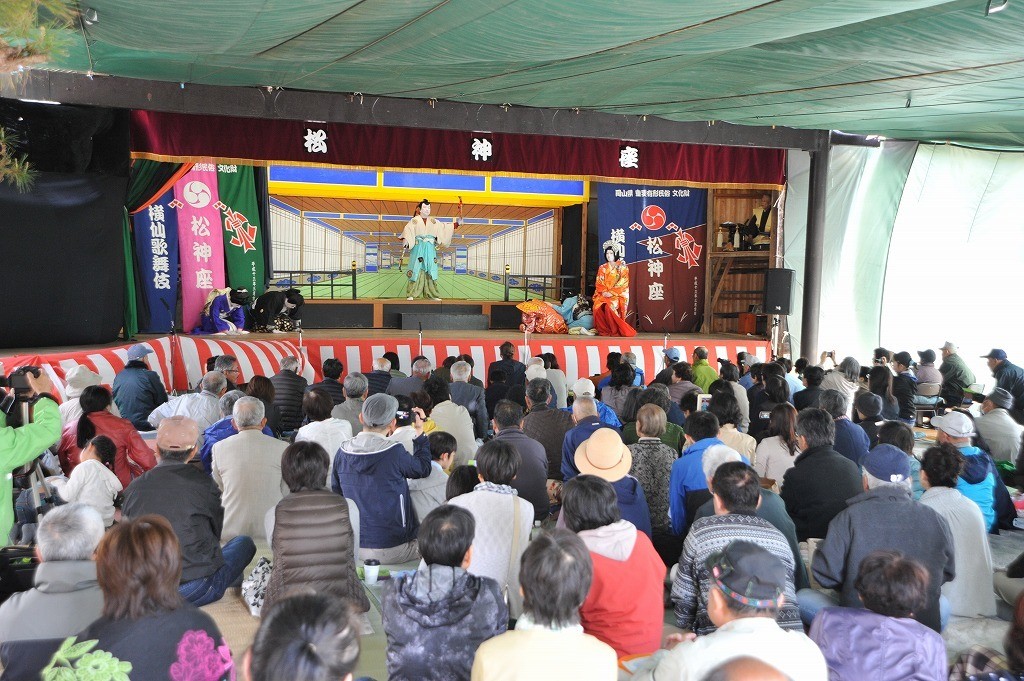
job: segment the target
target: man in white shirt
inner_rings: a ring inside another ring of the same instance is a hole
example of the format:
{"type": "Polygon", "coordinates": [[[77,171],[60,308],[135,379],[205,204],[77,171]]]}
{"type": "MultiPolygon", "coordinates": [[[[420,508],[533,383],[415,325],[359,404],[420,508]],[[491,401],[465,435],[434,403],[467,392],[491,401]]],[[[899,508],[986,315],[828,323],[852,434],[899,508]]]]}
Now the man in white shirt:
{"type": "Polygon", "coordinates": [[[219,399],[227,390],[227,379],[222,371],[211,371],[204,375],[201,384],[201,392],[185,394],[159,406],[149,415],[148,421],[155,429],[163,419],[172,416],[183,416],[196,422],[200,432],[203,432],[221,418],[219,404],[219,399]]]}
{"type": "Polygon", "coordinates": [[[993,458],[998,461],[1016,462],[1021,450],[1021,442],[1024,428],[1013,419],[1008,411],[1014,407],[1014,397],[1004,388],[996,388],[986,397],[981,406],[982,415],[975,419],[975,428],[984,439],[993,458]]]}

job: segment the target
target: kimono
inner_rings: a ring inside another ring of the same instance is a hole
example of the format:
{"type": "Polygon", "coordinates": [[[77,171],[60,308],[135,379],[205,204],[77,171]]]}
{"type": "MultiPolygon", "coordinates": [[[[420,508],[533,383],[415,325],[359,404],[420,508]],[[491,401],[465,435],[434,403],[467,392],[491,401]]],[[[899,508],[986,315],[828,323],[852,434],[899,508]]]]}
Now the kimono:
{"type": "Polygon", "coordinates": [[[603,263],[598,270],[596,280],[596,290],[593,299],[593,309],[594,325],[599,335],[635,337],[636,331],[625,320],[629,299],[629,268],[622,260],[612,263],[603,263]],[[606,297],[604,293],[610,293],[611,297],[606,297]]]}
{"type": "Polygon", "coordinates": [[[294,331],[297,326],[296,321],[300,319],[302,305],[300,304],[290,310],[285,308],[286,296],[286,291],[268,291],[256,299],[253,309],[254,330],[263,333],[271,332],[275,330],[287,332],[294,331]]]}
{"type": "Polygon", "coordinates": [[[438,272],[437,259],[437,245],[446,246],[450,244],[454,228],[451,223],[442,223],[432,217],[425,219],[418,215],[408,222],[403,231],[401,237],[405,246],[410,251],[409,262],[406,273],[409,278],[406,294],[411,298],[427,298],[440,299],[437,287],[438,272]]]}
{"type": "Polygon", "coordinates": [[[193,330],[192,334],[203,334],[234,333],[245,329],[245,312],[243,307],[239,306],[232,308],[229,301],[230,289],[226,289],[226,292],[216,295],[204,308],[200,320],[200,325],[193,330]]]}

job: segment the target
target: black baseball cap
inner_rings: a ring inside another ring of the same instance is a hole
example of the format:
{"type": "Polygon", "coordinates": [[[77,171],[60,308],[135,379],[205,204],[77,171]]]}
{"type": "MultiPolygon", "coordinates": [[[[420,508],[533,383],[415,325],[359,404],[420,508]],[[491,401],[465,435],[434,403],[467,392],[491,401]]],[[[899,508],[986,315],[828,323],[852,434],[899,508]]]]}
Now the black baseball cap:
{"type": "Polygon", "coordinates": [[[712,581],[728,597],[746,606],[762,609],[778,608],[787,582],[786,567],[780,559],[756,544],[738,539],[726,546],[723,550],[712,555],[706,563],[712,581]]]}

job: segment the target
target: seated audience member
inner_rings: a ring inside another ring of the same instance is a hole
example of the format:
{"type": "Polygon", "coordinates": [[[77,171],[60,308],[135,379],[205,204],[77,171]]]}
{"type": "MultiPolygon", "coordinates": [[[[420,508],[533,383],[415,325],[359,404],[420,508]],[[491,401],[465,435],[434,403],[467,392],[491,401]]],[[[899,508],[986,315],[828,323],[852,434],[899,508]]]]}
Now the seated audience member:
{"type": "Polygon", "coordinates": [[[711,557],[735,540],[749,541],[767,551],[781,561],[785,567],[784,602],[780,607],[776,620],[781,628],[802,631],[794,584],[795,568],[794,555],[784,535],[769,522],[756,516],[756,509],[760,499],[760,481],[755,471],[744,462],[731,462],[720,465],[712,478],[711,487],[714,501],[715,515],[695,521],[686,539],[671,592],[678,627],[690,630],[700,636],[713,632],[716,626],[708,616],[708,596],[713,577],[709,565],[711,557]]]}
{"type": "Polygon", "coordinates": [[[959,477],[964,465],[964,458],[956,448],[948,444],[929,448],[925,453],[920,468],[920,482],[924,490],[920,502],[936,511],[947,522],[953,542],[955,578],[942,586],[942,594],[948,600],[951,615],[967,617],[992,617],[996,615],[992,577],[993,573],[992,558],[984,519],[978,507],[957,489],[959,477]]]}
{"type": "Polygon", "coordinates": [[[738,452],[749,460],[753,460],[758,443],[754,437],[739,431],[738,427],[742,419],[740,408],[730,388],[714,392],[713,391],[708,410],[717,417],[720,425],[720,430],[717,437],[726,445],[738,452]]]}
{"type": "Polygon", "coordinates": [[[393,375],[388,385],[386,392],[391,395],[396,396],[404,395],[410,397],[413,393],[423,389],[423,383],[430,377],[431,369],[431,361],[424,357],[418,357],[413,362],[411,368],[411,376],[407,377],[396,377],[393,375]]]}
{"type": "Polygon", "coordinates": [[[929,575],[924,566],[894,550],[878,550],[869,554],[861,561],[854,584],[861,603],[852,607],[828,607],[819,612],[810,629],[810,637],[824,654],[832,681],[860,681],[866,679],[898,679],[910,681],[937,681],[946,678],[946,656],[945,643],[939,634],[913,619],[915,613],[924,608],[928,598],[929,575]]]}
{"type": "Polygon", "coordinates": [[[672,533],[669,515],[669,480],[673,463],[678,457],[678,452],[665,444],[658,437],[667,422],[664,411],[655,404],[644,404],[638,412],[637,425],[638,442],[628,446],[632,456],[632,464],[629,474],[635,478],[641,487],[648,504],[652,531],[652,542],[667,564],[675,564],[682,547],[681,538],[672,533]]]}
{"type": "Polygon", "coordinates": [[[531,542],[522,556],[520,575],[524,611],[514,629],[481,644],[475,656],[471,676],[472,681],[534,681],[538,679],[586,679],[590,681],[613,681],[618,678],[616,653],[610,646],[583,632],[579,612],[590,590],[593,572],[592,563],[585,544],[577,535],[562,529],[544,533],[531,542]]]}
{"type": "Polygon", "coordinates": [[[488,434],[488,419],[484,389],[469,382],[472,377],[472,369],[470,364],[464,361],[460,361],[451,366],[452,381],[448,387],[452,402],[466,408],[473,420],[474,434],[477,439],[483,439],[488,434]]]}
{"type": "Polygon", "coordinates": [[[950,411],[943,415],[934,417],[932,423],[936,430],[937,444],[950,444],[959,450],[964,457],[965,464],[956,488],[966,497],[977,504],[982,513],[989,532],[998,531],[996,514],[995,495],[998,473],[994,463],[987,452],[971,444],[971,437],[975,435],[973,424],[968,416],[960,412],[950,411]]]}
{"type": "MultiPolygon", "coordinates": [[[[662,355],[663,367],[656,375],[649,385],[653,385],[659,383],[668,386],[671,382],[671,377],[673,373],[673,366],[678,363],[681,357],[680,351],[676,348],[665,348],[662,355]]],[[[678,397],[674,399],[678,402],[678,397]]]]}
{"type": "MultiPolygon", "coordinates": [[[[935,365],[936,357],[935,351],[931,349],[922,351],[918,351],[919,361],[916,367],[915,374],[919,384],[923,384],[927,383],[941,385],[942,381],[942,375],[935,365]]],[[[934,400],[936,398],[921,398],[934,400]]],[[[934,404],[934,402],[929,403],[934,404]]]]}
{"type": "Polygon", "coordinates": [[[412,573],[403,575],[384,584],[381,602],[382,620],[387,639],[387,660],[388,678],[392,681],[446,681],[450,679],[469,679],[474,657],[481,643],[507,631],[508,611],[498,584],[490,577],[474,575],[466,571],[471,562],[476,524],[471,512],[454,505],[447,505],[435,509],[422,520],[419,533],[419,544],[424,566],[412,573]]]}
{"type": "Polygon", "coordinates": [[[744,378],[750,377],[750,385],[746,388],[748,399],[748,408],[752,414],[755,405],[761,401],[763,397],[764,387],[764,375],[763,370],[764,364],[756,361],[750,368],[749,372],[744,378]]]}
{"type": "Polygon", "coordinates": [[[749,435],[759,442],[766,437],[770,422],[771,411],[776,405],[789,402],[788,386],[784,379],[778,376],[773,375],[765,377],[763,393],[759,399],[750,401],[750,426],[748,431],[749,435]]]}
{"type": "MultiPolygon", "coordinates": [[[[563,461],[563,470],[566,482],[579,474],[589,474],[598,476],[611,483],[617,494],[618,504],[622,518],[632,523],[650,538],[651,534],[650,513],[643,490],[637,480],[628,474],[632,464],[632,456],[630,450],[623,443],[616,430],[608,428],[599,428],[594,434],[580,445],[571,461],[567,462],[563,461]]],[[[559,518],[559,524],[563,523],[563,519],[559,518]]]]}
{"type": "Polygon", "coordinates": [[[485,391],[485,401],[489,418],[493,418],[494,408],[498,402],[506,398],[508,392],[510,387],[507,383],[505,372],[499,369],[495,369],[488,377],[488,385],[485,391]]]}
{"type": "Polygon", "coordinates": [[[213,361],[212,367],[208,362],[208,371],[218,371],[224,374],[226,379],[228,391],[239,389],[245,390],[246,385],[239,380],[242,377],[237,358],[232,355],[221,355],[211,358],[213,361]]]}
{"type": "Polygon", "coordinates": [[[789,387],[791,396],[795,396],[795,394],[803,390],[804,386],[799,376],[794,371],[794,366],[792,360],[788,357],[779,357],[775,363],[783,367],[785,373],[784,377],[789,387]]]}
{"type": "Polygon", "coordinates": [[[859,467],[832,448],[835,436],[835,425],[832,417],[822,409],[808,408],[799,413],[795,430],[800,452],[795,459],[794,465],[784,475],[781,486],[781,496],[796,527],[798,540],[805,541],[810,538],[824,538],[831,520],[846,507],[847,500],[863,491],[859,467]]]}
{"type": "MultiPolygon", "coordinates": [[[[410,397],[400,395],[395,397],[398,403],[396,414],[396,427],[388,439],[402,444],[411,455],[414,450],[413,443],[417,435],[414,424],[415,418],[413,410],[416,405],[410,397]]],[[[429,435],[426,425],[424,420],[424,433],[429,435]]]]}
{"type": "Polygon", "coordinates": [[[856,425],[862,429],[867,437],[869,449],[877,443],[879,423],[882,419],[882,399],[876,394],[869,392],[864,392],[856,396],[854,408],[858,420],[856,425]]]}
{"type": "Polygon", "coordinates": [[[889,444],[895,446],[906,454],[910,465],[912,494],[915,500],[920,500],[924,490],[921,485],[920,480],[921,463],[914,454],[915,442],[913,428],[899,421],[885,421],[878,428],[877,444],[889,444]]]}
{"type": "Polygon", "coordinates": [[[1024,597],[1019,597],[1012,603],[1013,609],[1012,622],[1003,639],[1003,653],[982,645],[973,645],[961,654],[955,661],[949,673],[949,681],[968,681],[998,679],[1016,680],[1024,676],[1024,597]]]}
{"type": "Polygon", "coordinates": [[[624,433],[628,432],[630,425],[635,424],[636,413],[639,408],[638,399],[646,390],[642,387],[633,386],[628,391],[622,405],[619,415],[620,420],[623,424],[622,431],[624,433]]]}
{"type": "Polygon", "coordinates": [[[302,397],[308,385],[307,380],[298,374],[301,364],[300,358],[292,356],[286,356],[281,359],[279,372],[269,378],[274,387],[274,404],[280,410],[281,418],[281,432],[288,433],[294,431],[302,424],[303,417],[302,410],[302,397]]]}
{"type": "Polygon", "coordinates": [[[1024,435],[1024,426],[1016,422],[1010,414],[1014,406],[1014,398],[1010,393],[1002,388],[995,388],[981,404],[982,415],[975,418],[975,428],[988,446],[990,454],[997,461],[1017,462],[1021,451],[1022,435],[1024,435]]]}
{"type": "Polygon", "coordinates": [[[429,378],[424,384],[424,390],[432,401],[431,417],[438,429],[452,434],[458,442],[458,449],[456,453],[456,465],[463,465],[470,462],[478,451],[473,419],[466,407],[452,402],[448,384],[441,378],[435,375],[429,378]]]}
{"type": "Polygon", "coordinates": [[[113,522],[115,514],[114,499],[123,488],[119,480],[112,470],[116,455],[116,446],[110,438],[100,435],[91,439],[79,456],[79,464],[72,472],[68,481],[57,489],[59,496],[66,502],[80,502],[88,505],[100,513],[105,527],[109,527],[113,522]]]}
{"type": "Polygon", "coordinates": [[[265,592],[263,608],[267,610],[290,591],[303,588],[343,599],[356,611],[363,612],[369,610],[369,602],[357,575],[354,551],[356,542],[346,499],[325,488],[329,459],[327,452],[316,442],[296,442],[286,448],[280,460],[282,479],[290,492],[273,508],[274,522],[271,540],[273,570],[265,592]]]}
{"type": "Polygon", "coordinates": [[[316,442],[328,453],[332,464],[334,456],[340,448],[342,443],[352,438],[353,434],[351,426],[346,420],[333,417],[332,413],[334,404],[329,393],[318,388],[313,388],[306,392],[303,398],[303,412],[308,422],[297,430],[294,438],[294,442],[307,441],[316,442]]]}
{"type": "Polygon", "coordinates": [[[522,430],[524,434],[538,442],[544,447],[547,464],[547,480],[561,481],[563,476],[561,471],[562,447],[566,435],[574,426],[573,415],[551,406],[554,397],[550,381],[537,379],[527,384],[525,397],[528,408],[522,422],[522,430]]]}
{"type": "Polygon", "coordinates": [[[694,392],[698,394],[702,392],[701,388],[693,381],[693,372],[692,367],[687,361],[681,361],[672,366],[671,382],[669,385],[670,398],[675,402],[681,401],[684,396],[694,392]]]}
{"type": "Polygon", "coordinates": [[[627,445],[631,445],[638,441],[637,413],[643,406],[654,405],[660,408],[666,415],[665,431],[658,437],[662,442],[676,452],[681,452],[685,441],[685,433],[683,427],[676,423],[672,423],[668,416],[674,407],[678,414],[680,423],[685,423],[685,418],[678,406],[672,403],[661,385],[646,389],[635,388],[636,392],[635,410],[622,429],[622,439],[627,445]]]}
{"type": "Polygon", "coordinates": [[[449,501],[454,498],[473,491],[476,485],[479,484],[479,477],[475,465],[455,466],[448,478],[445,489],[445,500],[449,501]]]}
{"type": "Polygon", "coordinates": [[[218,371],[209,371],[202,378],[200,392],[184,394],[160,405],[149,414],[148,421],[152,428],[156,428],[162,419],[173,416],[183,416],[195,421],[201,432],[205,430],[220,419],[219,399],[227,390],[227,382],[223,373],[218,371]]]}
{"type": "MultiPolygon", "coordinates": [[[[148,367],[146,357],[154,351],[144,344],[135,344],[128,349],[124,369],[115,376],[112,386],[113,400],[122,417],[132,422],[138,430],[148,431],[154,428],[146,419],[157,407],[167,402],[168,396],[159,375],[148,367]]],[[[75,368],[66,377],[70,389],[74,388],[75,368]]],[[[99,376],[94,374],[96,378],[95,383],[88,383],[80,387],[99,384],[99,376]]],[[[70,398],[78,397],[69,389],[67,395],[70,398]]],[[[65,424],[72,420],[70,413],[65,424]]]]}
{"type": "Polygon", "coordinates": [[[532,504],[535,512],[534,520],[544,520],[548,517],[549,505],[547,489],[547,478],[548,462],[544,447],[537,441],[524,434],[521,426],[524,418],[522,409],[516,404],[504,399],[496,406],[493,427],[495,433],[494,440],[510,443],[520,455],[520,464],[516,477],[510,484],[517,492],[519,496],[532,504]]]}
{"type": "Polygon", "coordinates": [[[808,366],[803,373],[802,383],[805,389],[793,394],[793,404],[798,411],[808,407],[815,408],[819,407],[820,396],[822,391],[821,386],[825,373],[821,367],[813,366],[808,366]]]}
{"type": "Polygon", "coordinates": [[[913,426],[916,420],[915,401],[918,390],[918,380],[911,370],[912,358],[908,351],[897,352],[893,357],[894,367],[897,372],[893,379],[893,394],[897,401],[899,412],[899,420],[913,426]]]}
{"type": "Polygon", "coordinates": [[[966,389],[977,381],[975,376],[958,353],[958,347],[947,340],[940,349],[943,361],[939,367],[939,371],[943,378],[940,396],[947,408],[953,408],[958,407],[963,403],[966,389]]]}
{"type": "Polygon", "coordinates": [[[392,395],[379,394],[368,397],[363,403],[360,417],[362,432],[343,444],[335,456],[332,486],[333,491],[355,502],[360,514],[359,560],[375,559],[384,564],[404,563],[420,557],[416,542],[418,522],[411,506],[407,478],[419,479],[429,476],[432,468],[428,438],[422,434],[422,412],[417,411],[415,425],[418,434],[414,442],[414,452],[411,457],[403,445],[386,439],[395,427],[398,402],[392,395]]]}
{"type": "Polygon", "coordinates": [[[478,453],[476,465],[480,481],[470,493],[449,499],[449,503],[466,509],[472,513],[480,532],[475,538],[471,561],[468,570],[471,574],[492,578],[507,597],[512,618],[517,617],[521,610],[521,598],[515,587],[519,573],[519,559],[528,544],[534,516],[533,504],[520,498],[511,486],[521,463],[520,455],[510,443],[493,440],[484,445],[478,453]]]}
{"type": "Polygon", "coordinates": [[[390,373],[393,378],[403,378],[407,377],[407,374],[400,370],[400,359],[397,353],[393,351],[388,351],[383,353],[382,357],[390,362],[390,373]]]}
{"type": "Polygon", "coordinates": [[[101,615],[103,595],[97,582],[97,568],[94,559],[96,548],[105,533],[102,518],[94,508],[80,502],[56,507],[41,517],[37,531],[35,553],[39,562],[33,577],[33,588],[11,595],[0,607],[0,650],[6,664],[23,654],[32,654],[11,642],[58,640],[76,634],[101,615]]]}
{"type": "MultiPolygon", "coordinates": [[[[261,623],[251,647],[244,656],[244,681],[278,681],[283,678],[292,681],[323,681],[328,680],[351,681],[360,653],[360,633],[350,615],[349,604],[344,601],[321,594],[301,593],[284,598],[268,609],[264,609],[261,623]]],[[[364,677],[355,681],[370,681],[364,677]]]]}
{"type": "Polygon", "coordinates": [[[782,672],[779,676],[767,676],[759,671],[756,675],[728,677],[762,681],[789,679],[793,681],[823,681],[826,677],[826,664],[821,652],[803,632],[779,627],[780,612],[788,603],[789,574],[785,562],[756,542],[736,540],[709,556],[707,614],[714,632],[696,638],[674,635],[669,637],[670,648],[656,653],[632,678],[636,681],[675,681],[681,679],[710,679],[717,666],[728,660],[752,659],[782,672]]]}
{"type": "MultiPolygon", "coordinates": [[[[725,381],[736,398],[740,411],[740,420],[736,428],[741,432],[746,433],[749,429],[750,422],[749,417],[749,404],[746,389],[738,382],[740,377],[739,372],[739,368],[735,365],[730,363],[722,366],[720,372],[721,381],[725,381]]],[[[672,400],[677,403],[679,400],[672,400]]]]}
{"type": "Polygon", "coordinates": [[[246,536],[262,540],[266,539],[264,519],[269,509],[280,501],[286,490],[281,479],[281,462],[287,443],[261,433],[266,423],[263,402],[253,397],[242,397],[233,406],[233,423],[239,433],[217,443],[213,448],[211,464],[213,479],[221,489],[224,512],[222,539],[229,540],[237,536],[246,536]]]}
{"type": "Polygon", "coordinates": [[[383,357],[373,359],[373,368],[366,376],[368,383],[368,390],[369,396],[380,393],[386,393],[392,377],[391,372],[391,364],[389,360],[383,357]]]}
{"type": "Polygon", "coordinates": [[[346,398],[344,402],[335,406],[332,411],[332,417],[342,419],[348,422],[352,429],[353,436],[359,435],[362,429],[359,419],[364,401],[367,397],[367,381],[364,375],[358,372],[350,372],[343,381],[343,389],[346,398]]]}
{"type": "Polygon", "coordinates": [[[604,403],[613,410],[618,417],[622,419],[623,408],[626,397],[634,386],[635,373],[630,364],[622,363],[617,366],[612,373],[609,385],[601,390],[601,398],[604,403]]]}
{"type": "Polygon", "coordinates": [[[686,446],[680,458],[673,463],[669,483],[669,510],[673,534],[684,537],[693,517],[687,512],[690,507],[696,508],[707,499],[707,481],[702,470],[702,459],[706,450],[715,445],[723,445],[722,441],[718,439],[719,425],[717,417],[709,412],[696,412],[688,416],[685,426],[686,446]],[[694,499],[687,498],[695,492],[705,492],[694,499]]]}
{"type": "MultiPolygon", "coordinates": [[[[102,379],[100,375],[92,371],[83,365],[77,365],[65,374],[65,398],[59,406],[62,428],[78,420],[82,414],[80,398],[84,389],[90,386],[101,386],[102,379]]],[[[152,411],[151,407],[142,418],[143,428],[139,428],[135,422],[127,418],[139,430],[152,430],[145,418],[152,411]]],[[[113,415],[124,418],[117,405],[115,396],[109,410],[113,415]]]]}
{"type": "Polygon", "coordinates": [[[783,403],[772,408],[767,435],[757,446],[753,459],[753,466],[760,476],[774,481],[781,486],[785,473],[794,466],[796,457],[800,451],[795,429],[797,418],[797,410],[790,403],[783,403]]]}
{"type": "Polygon", "coordinates": [[[557,408],[562,409],[567,407],[568,388],[566,374],[560,367],[556,356],[552,353],[543,353],[542,356],[547,380],[551,383],[555,397],[557,408]]]}
{"type": "Polygon", "coordinates": [[[80,400],[82,414],[77,421],[69,424],[64,428],[56,450],[63,470],[69,476],[78,464],[81,451],[92,438],[99,435],[107,436],[114,444],[116,450],[112,470],[123,486],[127,486],[133,478],[156,465],[152,450],[141,437],[130,421],[113,415],[107,410],[111,404],[111,394],[104,386],[89,386],[83,390],[80,400]]]}
{"type": "Polygon", "coordinates": [[[345,402],[345,397],[343,385],[340,379],[344,369],[343,365],[337,358],[329,358],[323,362],[322,368],[323,380],[317,383],[310,385],[306,390],[319,389],[324,390],[332,398],[332,407],[345,402]]]}
{"type": "Polygon", "coordinates": [[[801,618],[809,626],[820,609],[833,605],[856,607],[860,605],[855,576],[866,556],[875,550],[899,547],[907,557],[919,561],[929,573],[926,602],[912,614],[916,620],[938,632],[943,628],[949,611],[940,612],[940,592],[942,585],[955,577],[953,541],[947,524],[935,510],[912,500],[910,490],[910,468],[905,454],[892,445],[878,445],[863,460],[863,494],[849,500],[848,507],[833,518],[823,541],[814,555],[812,566],[813,576],[823,588],[840,591],[838,602],[822,592],[806,589],[799,593],[801,618]]]}
{"type": "Polygon", "coordinates": [[[178,591],[193,605],[200,606],[219,600],[227,588],[240,579],[243,570],[255,555],[255,544],[249,536],[236,536],[221,547],[221,536],[224,518],[220,489],[211,478],[189,462],[197,452],[198,428],[193,420],[178,416],[162,420],[156,437],[158,465],[136,480],[125,491],[122,512],[124,518],[136,518],[148,514],[160,515],[168,520],[181,543],[181,583],[178,591]]]}
{"type": "MultiPolygon", "coordinates": [[[[573,386],[572,390],[574,398],[589,397],[595,400],[597,412],[600,422],[605,425],[619,429],[623,426],[622,422],[613,409],[599,399],[593,382],[588,379],[579,379],[573,386]]],[[[568,407],[566,411],[573,412],[573,407],[568,407]]]]}
{"type": "Polygon", "coordinates": [[[703,393],[707,393],[711,383],[718,379],[718,374],[714,367],[711,366],[708,360],[709,353],[706,347],[702,346],[696,346],[692,353],[692,369],[694,377],[694,383],[700,387],[703,393]]]}
{"type": "Polygon", "coordinates": [[[836,368],[826,372],[820,386],[822,390],[835,390],[846,396],[849,409],[847,416],[852,418],[852,408],[859,385],[860,375],[860,364],[857,358],[846,356],[836,368]]]}
{"type": "Polygon", "coordinates": [[[845,395],[834,390],[824,390],[819,401],[820,408],[831,415],[835,423],[835,437],[832,449],[859,466],[861,460],[870,448],[868,434],[847,416],[848,408],[845,395]]]}
{"type": "Polygon", "coordinates": [[[155,515],[145,515],[116,525],[104,536],[96,551],[97,580],[103,593],[102,615],[78,634],[64,641],[48,667],[47,675],[64,674],[73,678],[96,678],[97,666],[101,664],[106,678],[129,678],[136,679],[179,678],[234,679],[235,673],[231,653],[224,638],[211,617],[183,599],[177,590],[182,568],[181,548],[174,531],[165,518],[155,515]],[[72,649],[73,644],[86,642],[94,643],[83,650],[72,649]]]}
{"type": "Polygon", "coordinates": [[[652,653],[659,647],[662,635],[664,612],[663,592],[666,568],[647,536],[628,521],[622,519],[618,508],[616,494],[610,483],[594,475],[580,475],[567,482],[564,486],[562,512],[566,527],[577,534],[587,546],[593,565],[593,578],[587,598],[580,610],[580,619],[585,631],[614,648],[618,656],[652,653]],[[628,591],[621,588],[623,584],[630,584],[628,591]]]}
{"type": "Polygon", "coordinates": [[[441,431],[436,431],[428,436],[431,455],[431,471],[428,477],[408,480],[412,505],[418,520],[422,521],[430,511],[444,504],[447,499],[446,493],[449,477],[446,472],[453,464],[457,443],[451,434],[441,431]]]}
{"type": "Polygon", "coordinates": [[[246,387],[246,395],[260,400],[263,404],[267,423],[265,427],[270,430],[271,437],[280,437],[283,431],[281,410],[275,402],[276,393],[274,384],[271,379],[260,375],[252,377],[246,387]]]}
{"type": "MultiPolygon", "coordinates": [[[[888,366],[877,365],[871,368],[868,374],[868,393],[878,396],[880,400],[880,418],[884,420],[899,420],[899,404],[893,392],[893,381],[894,377],[888,366]]],[[[857,397],[865,393],[860,392],[857,397]]]]}
{"type": "Polygon", "coordinates": [[[622,354],[621,363],[624,364],[628,364],[633,370],[635,374],[634,386],[643,387],[646,383],[646,378],[643,369],[638,366],[638,361],[635,353],[628,351],[622,354]]]}
{"type": "Polygon", "coordinates": [[[579,473],[574,464],[577,449],[597,431],[601,429],[610,427],[602,423],[598,415],[597,402],[594,398],[585,396],[577,396],[572,407],[572,416],[575,426],[566,433],[562,443],[560,472],[562,480],[567,480],[579,473]]]}
{"type": "MultiPolygon", "coordinates": [[[[212,472],[211,468],[212,450],[215,444],[238,433],[234,425],[232,415],[234,404],[241,398],[247,396],[244,392],[236,389],[226,392],[218,402],[222,418],[213,424],[204,431],[202,439],[203,443],[200,449],[200,459],[204,469],[208,473],[212,472]]],[[[264,435],[273,436],[273,432],[269,427],[265,426],[262,431],[264,435]]]]}
{"type": "Polygon", "coordinates": [[[615,367],[621,363],[621,353],[613,351],[606,355],[605,367],[606,371],[588,378],[600,389],[607,385],[610,380],[611,374],[615,367]]]}
{"type": "Polygon", "coordinates": [[[488,377],[493,369],[499,369],[505,372],[507,382],[510,386],[521,385],[525,383],[525,377],[526,365],[515,359],[517,349],[513,343],[506,341],[500,346],[499,351],[500,359],[491,363],[488,367],[488,377]]]}

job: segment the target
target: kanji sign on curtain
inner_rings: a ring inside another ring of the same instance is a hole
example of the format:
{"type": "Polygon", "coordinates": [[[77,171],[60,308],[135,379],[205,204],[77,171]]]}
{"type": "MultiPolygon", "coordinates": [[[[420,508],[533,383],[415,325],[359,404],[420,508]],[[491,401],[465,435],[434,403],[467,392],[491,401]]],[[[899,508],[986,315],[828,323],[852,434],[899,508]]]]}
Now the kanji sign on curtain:
{"type": "Polygon", "coordinates": [[[255,298],[264,291],[265,274],[263,244],[252,166],[218,165],[217,172],[224,233],[223,242],[226,259],[226,272],[228,284],[234,288],[246,288],[255,298]]]}
{"type": "Polygon", "coordinates": [[[682,186],[670,187],[618,184],[598,184],[598,209],[599,237],[602,245],[609,240],[622,244],[630,273],[630,301],[627,321],[640,332],[693,332],[703,318],[704,306],[707,190],[682,186]]]}
{"type": "Polygon", "coordinates": [[[163,195],[133,217],[135,246],[140,270],[142,289],[139,293],[145,298],[150,313],[148,322],[141,331],[149,333],[165,333],[173,328],[178,290],[178,212],[169,205],[175,200],[173,189],[168,189],[163,195]]]}
{"type": "Polygon", "coordinates": [[[198,326],[202,309],[211,290],[225,287],[224,244],[221,234],[222,225],[220,209],[225,205],[219,200],[216,168],[213,163],[198,163],[174,185],[175,199],[170,205],[178,209],[182,299],[182,328],[187,332],[198,326]]]}

